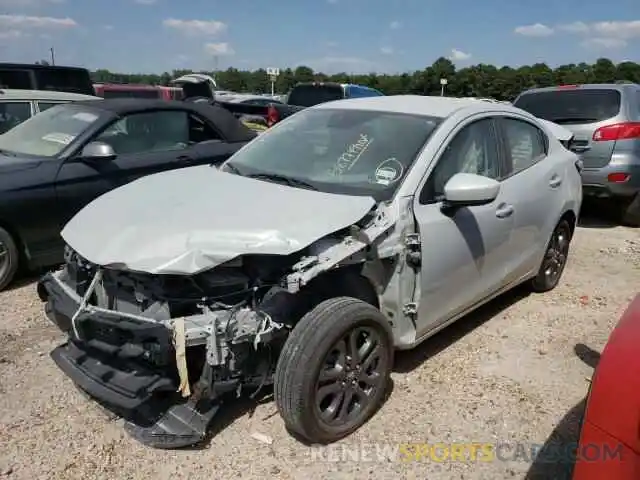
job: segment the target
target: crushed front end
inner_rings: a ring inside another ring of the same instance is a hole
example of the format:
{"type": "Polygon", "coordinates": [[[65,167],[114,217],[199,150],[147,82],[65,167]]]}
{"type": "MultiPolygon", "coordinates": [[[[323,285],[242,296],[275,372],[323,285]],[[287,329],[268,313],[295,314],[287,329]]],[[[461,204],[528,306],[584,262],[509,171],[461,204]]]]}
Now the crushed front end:
{"type": "Polygon", "coordinates": [[[38,285],[38,291],[49,319],[68,335],[68,341],[52,351],[51,356],[60,369],[82,390],[109,409],[124,417],[126,430],[143,443],[158,448],[176,448],[195,444],[204,439],[208,426],[225,394],[247,392],[256,394],[265,386],[271,384],[278,354],[291,327],[286,320],[296,318],[295,309],[302,308],[301,296],[290,292],[280,284],[286,272],[297,259],[284,256],[243,256],[202,273],[191,276],[157,275],[104,268],[92,264],[67,247],[64,268],[43,276],[38,285]]]}

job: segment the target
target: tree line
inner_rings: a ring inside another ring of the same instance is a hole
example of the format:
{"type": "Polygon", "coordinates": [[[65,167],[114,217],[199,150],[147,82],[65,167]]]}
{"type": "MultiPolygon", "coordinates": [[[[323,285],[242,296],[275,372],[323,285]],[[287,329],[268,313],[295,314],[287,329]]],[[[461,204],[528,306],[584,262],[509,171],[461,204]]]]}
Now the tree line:
{"type": "MultiPolygon", "coordinates": [[[[461,96],[491,97],[500,100],[512,100],[522,91],[531,88],[565,84],[604,83],[627,82],[640,84],[640,64],[628,61],[616,64],[607,58],[600,58],[594,64],[583,63],[562,65],[553,69],[543,62],[516,68],[505,66],[501,67],[485,64],[480,64],[459,69],[449,60],[442,57],[423,70],[398,74],[367,74],[353,75],[346,73],[327,75],[306,66],[282,69],[275,84],[276,93],[287,93],[297,82],[324,81],[361,84],[377,89],[388,95],[406,94],[439,95],[441,88],[440,79],[447,78],[446,96],[461,96]]],[[[238,92],[269,93],[271,89],[270,79],[264,69],[249,71],[230,68],[224,71],[198,73],[208,73],[216,78],[220,88],[238,92]]],[[[110,82],[161,85],[168,85],[171,79],[189,73],[195,73],[190,70],[175,70],[158,74],[138,74],[116,73],[100,69],[92,73],[93,82],[110,82]]]]}

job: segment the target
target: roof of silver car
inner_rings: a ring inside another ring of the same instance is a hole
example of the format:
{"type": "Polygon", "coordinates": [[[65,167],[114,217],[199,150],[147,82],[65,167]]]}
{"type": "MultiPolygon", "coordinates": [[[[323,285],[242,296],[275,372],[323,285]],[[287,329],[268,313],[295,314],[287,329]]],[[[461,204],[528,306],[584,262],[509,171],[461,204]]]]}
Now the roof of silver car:
{"type": "Polygon", "coordinates": [[[384,111],[388,112],[435,116],[436,117],[448,117],[454,112],[463,108],[475,107],[479,110],[483,109],[520,110],[510,105],[477,98],[464,98],[433,96],[405,95],[396,95],[392,96],[380,96],[341,100],[321,104],[311,108],[330,108],[384,111]]]}
{"type": "Polygon", "coordinates": [[[25,100],[32,101],[36,100],[47,101],[67,101],[94,100],[100,100],[100,97],[74,93],[56,91],[44,90],[11,89],[4,89],[0,88],[0,100],[25,100]]]}

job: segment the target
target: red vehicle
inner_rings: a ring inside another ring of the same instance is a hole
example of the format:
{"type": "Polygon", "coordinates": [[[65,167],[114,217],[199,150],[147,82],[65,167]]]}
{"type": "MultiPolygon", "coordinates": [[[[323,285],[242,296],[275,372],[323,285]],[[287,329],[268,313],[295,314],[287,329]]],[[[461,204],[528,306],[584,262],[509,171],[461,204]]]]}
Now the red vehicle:
{"type": "Polygon", "coordinates": [[[97,96],[104,98],[145,98],[171,100],[176,99],[176,95],[172,88],[152,85],[124,84],[94,84],[94,89],[97,96]]]}
{"type": "Polygon", "coordinates": [[[592,380],[581,431],[580,442],[578,451],[585,453],[577,457],[572,480],[640,480],[640,358],[638,354],[640,346],[640,293],[631,303],[611,334],[597,365],[592,380]],[[590,448],[601,453],[594,458],[588,458],[587,452],[590,448]]]}
{"type": "Polygon", "coordinates": [[[178,87],[159,86],[161,94],[161,98],[168,100],[182,100],[184,97],[184,93],[182,88],[178,87]]]}

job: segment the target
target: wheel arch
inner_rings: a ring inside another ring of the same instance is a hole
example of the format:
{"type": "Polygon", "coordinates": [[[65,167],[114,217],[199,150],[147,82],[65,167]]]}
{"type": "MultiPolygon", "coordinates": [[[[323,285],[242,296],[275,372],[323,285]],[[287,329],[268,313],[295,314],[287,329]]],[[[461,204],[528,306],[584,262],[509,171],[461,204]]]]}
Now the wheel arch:
{"type": "Polygon", "coordinates": [[[302,289],[298,292],[294,317],[298,320],[321,302],[333,297],[352,297],[369,304],[379,309],[380,305],[377,292],[371,280],[362,274],[363,263],[344,266],[326,271],[314,278],[302,289]]]}
{"type": "Polygon", "coordinates": [[[556,225],[562,221],[565,220],[569,223],[571,230],[571,236],[573,237],[577,224],[577,216],[573,209],[567,209],[561,216],[558,221],[556,225]]]}
{"type": "Polygon", "coordinates": [[[9,233],[14,241],[18,249],[20,257],[19,258],[19,269],[24,268],[30,260],[30,253],[28,248],[26,244],[20,234],[18,229],[14,227],[11,223],[1,218],[0,219],[0,227],[9,233]]]}

